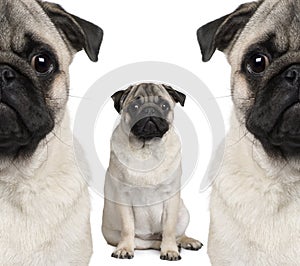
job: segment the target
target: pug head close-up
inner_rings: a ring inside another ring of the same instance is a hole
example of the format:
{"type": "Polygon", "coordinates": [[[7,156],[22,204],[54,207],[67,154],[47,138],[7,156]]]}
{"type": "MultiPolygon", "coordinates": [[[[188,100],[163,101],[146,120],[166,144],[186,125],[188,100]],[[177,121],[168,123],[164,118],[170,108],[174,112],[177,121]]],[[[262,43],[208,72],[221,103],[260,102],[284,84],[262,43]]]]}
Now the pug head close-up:
{"type": "Polygon", "coordinates": [[[198,30],[198,38],[202,51],[204,61],[209,61],[215,50],[218,49],[225,52],[232,68],[232,95],[235,107],[235,112],[240,124],[245,124],[247,129],[262,145],[267,154],[274,159],[299,159],[300,145],[300,56],[299,48],[300,44],[300,17],[293,14],[299,14],[300,6],[299,1],[259,1],[243,4],[234,12],[208,24],[198,30]]]}
{"type": "Polygon", "coordinates": [[[170,126],[173,122],[174,116],[174,108],[176,103],[180,103],[183,107],[186,96],[167,85],[150,83],[141,83],[129,87],[128,89],[116,92],[112,97],[114,101],[116,110],[121,114],[121,123],[123,130],[129,135],[140,141],[145,142],[155,139],[161,139],[169,130],[170,126]]]}
{"type": "Polygon", "coordinates": [[[3,162],[7,159],[23,159],[32,155],[42,140],[47,142],[46,137],[63,118],[68,96],[69,85],[68,68],[75,53],[84,49],[92,61],[96,61],[102,39],[102,30],[93,24],[68,13],[57,4],[33,0],[15,1],[2,0],[0,4],[0,29],[1,33],[0,40],[0,121],[0,158],[3,162]]]}

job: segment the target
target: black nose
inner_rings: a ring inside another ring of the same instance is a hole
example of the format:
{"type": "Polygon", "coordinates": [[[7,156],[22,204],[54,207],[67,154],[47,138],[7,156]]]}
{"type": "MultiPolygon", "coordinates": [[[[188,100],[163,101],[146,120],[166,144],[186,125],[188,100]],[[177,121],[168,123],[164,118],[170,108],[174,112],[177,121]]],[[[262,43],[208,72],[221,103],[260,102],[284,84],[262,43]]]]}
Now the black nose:
{"type": "Polygon", "coordinates": [[[0,65],[0,80],[2,83],[7,85],[8,84],[14,80],[16,76],[16,73],[10,66],[6,65],[0,65]]]}
{"type": "Polygon", "coordinates": [[[293,65],[287,69],[284,73],[284,77],[289,83],[293,85],[297,85],[300,81],[300,65],[293,65]]]}

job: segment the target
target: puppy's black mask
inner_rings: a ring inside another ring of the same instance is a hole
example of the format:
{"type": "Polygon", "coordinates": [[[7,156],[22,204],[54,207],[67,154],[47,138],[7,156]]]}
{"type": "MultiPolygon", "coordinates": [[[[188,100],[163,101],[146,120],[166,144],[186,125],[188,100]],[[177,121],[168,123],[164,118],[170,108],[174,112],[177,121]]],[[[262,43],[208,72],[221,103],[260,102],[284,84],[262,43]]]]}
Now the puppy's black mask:
{"type": "Polygon", "coordinates": [[[19,59],[16,65],[12,59],[15,58],[13,54],[0,54],[1,65],[0,63],[0,156],[10,156],[14,157],[19,156],[27,156],[34,152],[39,142],[54,128],[54,112],[56,111],[46,104],[47,90],[51,84],[53,79],[58,71],[55,57],[48,49],[47,52],[43,49],[43,53],[39,53],[38,57],[31,59],[35,62],[35,66],[40,72],[38,74],[24,62],[19,59]]]}
{"type": "Polygon", "coordinates": [[[162,118],[158,117],[151,117],[147,118],[144,118],[135,124],[131,130],[132,133],[141,140],[146,141],[148,141],[155,138],[162,138],[169,129],[169,125],[168,125],[167,121],[162,118]]]}
{"type": "Polygon", "coordinates": [[[128,108],[128,112],[132,119],[131,126],[131,133],[139,139],[143,141],[148,141],[155,138],[162,138],[169,129],[169,124],[167,121],[167,117],[170,111],[168,103],[161,99],[160,103],[154,104],[147,104],[143,105],[137,100],[130,104],[128,108]],[[161,107],[164,106],[164,108],[161,107]]]}
{"type": "Polygon", "coordinates": [[[294,65],[291,65],[272,78],[263,88],[259,89],[255,92],[256,98],[254,105],[248,110],[246,117],[246,125],[248,130],[255,135],[256,138],[259,139],[267,152],[273,155],[282,155],[286,157],[300,155],[300,67],[299,63],[294,65]]]}

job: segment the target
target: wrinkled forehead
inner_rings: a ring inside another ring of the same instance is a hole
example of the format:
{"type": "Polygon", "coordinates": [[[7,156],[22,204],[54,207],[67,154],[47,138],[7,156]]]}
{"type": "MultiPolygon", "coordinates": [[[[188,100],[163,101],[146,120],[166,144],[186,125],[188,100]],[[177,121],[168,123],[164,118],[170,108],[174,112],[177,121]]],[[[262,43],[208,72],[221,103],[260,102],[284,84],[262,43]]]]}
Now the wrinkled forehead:
{"type": "Polygon", "coordinates": [[[242,55],[246,53],[250,46],[254,44],[276,48],[276,52],[280,53],[284,53],[288,51],[300,51],[300,0],[264,0],[241,34],[233,50],[240,51],[238,58],[241,59],[242,55]]]}
{"type": "Polygon", "coordinates": [[[129,99],[133,100],[134,99],[139,98],[145,102],[154,102],[159,98],[163,98],[168,100],[172,100],[171,99],[169,95],[163,85],[159,84],[147,83],[141,83],[143,84],[138,84],[132,87],[129,99]]]}
{"type": "Polygon", "coordinates": [[[47,16],[38,2],[34,0],[0,0],[0,51],[12,51],[20,54],[28,45],[34,46],[34,42],[39,43],[43,43],[56,48],[57,48],[57,54],[64,44],[58,32],[48,16],[47,16]]]}

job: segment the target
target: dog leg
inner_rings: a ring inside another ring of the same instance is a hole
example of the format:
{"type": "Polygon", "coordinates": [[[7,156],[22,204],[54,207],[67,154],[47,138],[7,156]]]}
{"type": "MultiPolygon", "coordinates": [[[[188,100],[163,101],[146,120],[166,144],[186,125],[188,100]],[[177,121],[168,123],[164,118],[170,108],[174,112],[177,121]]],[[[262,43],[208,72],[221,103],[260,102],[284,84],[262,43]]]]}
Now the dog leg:
{"type": "Polygon", "coordinates": [[[178,220],[178,216],[180,201],[180,194],[178,193],[170,199],[168,200],[164,203],[163,224],[162,242],[161,247],[161,254],[160,258],[163,260],[176,261],[181,259],[176,241],[176,228],[178,220]]]}
{"type": "Polygon", "coordinates": [[[121,238],[121,239],[115,250],[112,255],[112,257],[120,259],[132,259],[134,256],[135,243],[134,241],[135,235],[134,220],[133,211],[131,206],[119,206],[118,209],[121,216],[122,223],[121,238]]]}

